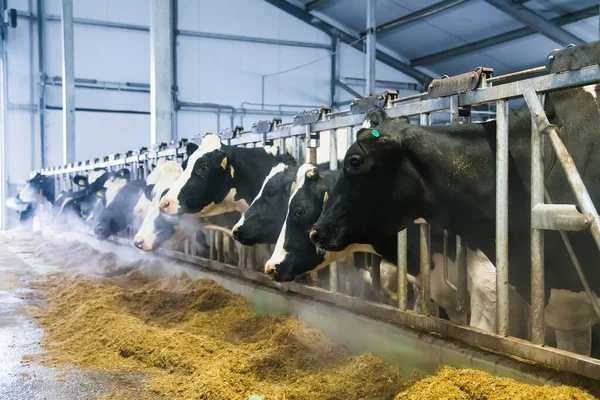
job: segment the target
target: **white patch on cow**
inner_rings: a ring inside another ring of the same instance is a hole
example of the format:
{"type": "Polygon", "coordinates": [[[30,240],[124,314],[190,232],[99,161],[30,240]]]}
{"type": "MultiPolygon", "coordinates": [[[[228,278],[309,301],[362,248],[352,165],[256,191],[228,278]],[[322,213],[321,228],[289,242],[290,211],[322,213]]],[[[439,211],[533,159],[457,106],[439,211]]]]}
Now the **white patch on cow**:
{"type": "Polygon", "coordinates": [[[10,197],[6,199],[5,206],[8,208],[21,212],[27,209],[28,204],[21,203],[17,201],[15,197],[10,197]]]}
{"type": "Polygon", "coordinates": [[[371,123],[369,119],[365,119],[365,120],[362,125],[362,128],[366,128],[367,129],[371,128],[371,123]]]}
{"type": "Polygon", "coordinates": [[[20,191],[18,195],[20,200],[23,202],[28,203],[32,203],[36,201],[38,196],[36,192],[32,187],[30,183],[27,183],[25,187],[20,191]]]}
{"type": "Polygon", "coordinates": [[[88,182],[88,185],[90,185],[97,181],[97,180],[103,176],[107,173],[107,171],[103,169],[99,170],[92,170],[89,174],[87,178],[88,182]]]}
{"type": "Polygon", "coordinates": [[[173,161],[168,161],[157,165],[155,170],[161,170],[157,175],[161,177],[155,184],[152,194],[152,201],[150,202],[143,221],[135,237],[134,241],[138,241],[143,240],[143,251],[152,251],[157,235],[154,229],[156,220],[160,215],[160,196],[165,190],[170,188],[177,180],[183,172],[181,165],[173,161]]]}
{"type": "Polygon", "coordinates": [[[595,101],[596,100],[597,102],[597,97],[596,86],[595,84],[593,85],[588,85],[583,87],[583,90],[588,93],[591,94],[595,101]]]}
{"type": "Polygon", "coordinates": [[[276,146],[263,146],[263,148],[265,152],[274,156],[278,155],[279,153],[279,148],[276,146]]]}
{"type": "Polygon", "coordinates": [[[243,213],[248,209],[248,205],[246,201],[242,199],[240,200],[235,200],[235,197],[238,191],[234,188],[231,188],[227,195],[221,202],[217,203],[212,203],[203,208],[201,212],[194,215],[201,217],[209,217],[223,214],[229,212],[237,211],[243,213]]]}
{"type": "MultiPolygon", "coordinates": [[[[578,331],[592,326],[599,322],[599,320],[586,293],[584,292],[576,292],[560,289],[552,289],[549,301],[545,309],[545,320],[547,325],[559,331],[578,331]]],[[[596,301],[600,302],[596,295],[596,301]]]]}
{"type": "Polygon", "coordinates": [[[127,185],[128,180],[124,178],[114,178],[107,181],[104,185],[106,189],[106,207],[108,207],[114,200],[117,195],[121,189],[127,185]]]}
{"type": "Polygon", "coordinates": [[[301,187],[303,186],[306,178],[305,175],[308,170],[314,166],[308,163],[303,165],[298,169],[295,182],[296,190],[293,191],[288,202],[288,207],[283,225],[279,235],[272,255],[265,265],[265,273],[269,274],[275,271],[275,266],[281,264],[285,259],[288,253],[284,248],[286,228],[287,228],[287,221],[289,214],[289,206],[301,187]]]}
{"type": "Polygon", "coordinates": [[[184,185],[191,179],[191,176],[195,166],[196,161],[209,152],[221,149],[222,144],[219,136],[211,134],[204,137],[200,145],[189,157],[187,167],[172,186],[168,192],[164,197],[164,202],[169,201],[169,207],[165,207],[163,210],[166,214],[171,215],[176,214],[179,208],[179,204],[178,200],[179,194],[184,185]]]}

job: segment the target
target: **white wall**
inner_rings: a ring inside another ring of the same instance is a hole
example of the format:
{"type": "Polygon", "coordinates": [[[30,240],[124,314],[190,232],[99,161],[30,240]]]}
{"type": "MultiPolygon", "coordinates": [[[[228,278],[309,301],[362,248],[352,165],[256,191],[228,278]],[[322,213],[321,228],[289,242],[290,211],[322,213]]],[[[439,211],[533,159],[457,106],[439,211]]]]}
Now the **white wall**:
{"type": "MultiPolygon", "coordinates": [[[[294,112],[330,103],[331,58],[327,57],[300,69],[264,78],[264,92],[261,75],[276,73],[327,56],[327,50],[179,36],[177,40],[177,75],[181,101],[227,105],[237,109],[232,122],[249,129],[254,121],[270,119],[277,114],[259,115],[250,109],[261,108],[260,103],[271,104],[288,104],[292,106],[283,109],[294,112]],[[249,108],[245,113],[239,112],[243,108],[249,108]]],[[[260,0],[179,0],[178,29],[300,41],[331,45],[331,40],[328,35],[260,0]]],[[[150,83],[150,48],[148,32],[75,24],[75,77],[105,81],[150,83]]],[[[148,145],[150,141],[150,116],[146,114],[127,114],[104,112],[76,112],[76,159],[85,160],[148,145]]],[[[19,17],[17,29],[9,30],[8,48],[9,64],[9,97],[11,102],[24,105],[37,104],[38,96],[37,26],[35,22],[19,17]]],[[[40,167],[39,123],[37,114],[24,110],[9,110],[8,127],[9,183],[24,183],[31,169],[40,167]]],[[[74,17],[149,26],[149,0],[76,0],[74,4],[74,17]]],[[[126,110],[150,112],[149,93],[133,93],[76,88],[76,107],[110,110],[126,110]]],[[[218,117],[217,112],[181,111],[177,114],[178,136],[190,138],[199,133],[214,132],[232,125],[231,112],[223,110],[218,117]]],[[[60,165],[62,157],[62,131],[61,110],[48,110],[45,117],[47,165],[60,165]]],[[[61,24],[56,21],[45,21],[45,50],[46,72],[48,76],[61,76],[61,24]]],[[[364,58],[361,52],[342,44],[340,51],[340,77],[364,77],[364,58]]],[[[377,62],[377,79],[413,82],[409,77],[377,62]]],[[[46,90],[47,106],[61,107],[61,86],[49,86],[46,90]]],[[[36,14],[36,1],[32,0],[32,10],[26,0],[8,0],[9,7],[36,14]]],[[[60,0],[45,0],[46,15],[60,15],[60,0]]],[[[328,155],[327,140],[324,134],[318,160],[325,160],[328,155]]],[[[337,101],[343,101],[354,97],[337,88],[337,101]]],[[[292,116],[283,116],[284,121],[290,121],[292,116]]],[[[362,94],[362,87],[353,88],[362,94]]]]}

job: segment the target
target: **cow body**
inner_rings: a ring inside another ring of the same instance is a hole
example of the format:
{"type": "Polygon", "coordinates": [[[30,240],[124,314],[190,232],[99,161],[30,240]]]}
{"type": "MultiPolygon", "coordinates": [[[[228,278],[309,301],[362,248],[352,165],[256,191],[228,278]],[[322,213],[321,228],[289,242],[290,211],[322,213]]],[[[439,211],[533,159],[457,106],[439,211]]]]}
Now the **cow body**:
{"type": "MultiPolygon", "coordinates": [[[[489,259],[495,259],[495,206],[496,122],[442,126],[412,126],[401,120],[395,120],[379,115],[380,124],[373,129],[363,129],[357,133],[357,140],[347,152],[344,163],[344,172],[333,191],[329,202],[311,232],[311,238],[318,245],[330,250],[341,250],[353,243],[368,243],[403,229],[415,218],[424,218],[434,226],[451,230],[465,238],[471,247],[481,249],[489,259]]],[[[509,280],[526,300],[530,298],[530,154],[531,119],[528,109],[524,107],[509,115],[509,249],[509,280]]],[[[570,152],[594,201],[600,200],[600,162],[594,153],[600,144],[600,137],[589,130],[600,121],[596,99],[585,89],[571,89],[550,95],[563,131],[562,139],[570,152]]],[[[552,288],[580,292],[582,287],[558,232],[545,232],[546,300],[552,288]]],[[[598,251],[588,232],[568,232],[569,236],[586,274],[596,293],[600,292],[600,271],[597,267],[598,251]]],[[[561,169],[547,166],[545,183],[554,203],[573,203],[574,199],[561,169]]],[[[560,330],[572,330],[567,314],[556,318],[546,315],[551,327],[560,330]]],[[[591,325],[597,322],[597,317],[587,313],[591,325]]]]}

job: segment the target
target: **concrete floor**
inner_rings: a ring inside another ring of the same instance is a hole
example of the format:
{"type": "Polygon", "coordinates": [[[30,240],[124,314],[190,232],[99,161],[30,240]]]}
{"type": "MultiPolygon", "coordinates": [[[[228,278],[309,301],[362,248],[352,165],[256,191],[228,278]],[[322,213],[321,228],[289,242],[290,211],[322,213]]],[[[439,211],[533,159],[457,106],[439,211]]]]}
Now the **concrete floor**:
{"type": "Polygon", "coordinates": [[[1,233],[0,238],[0,400],[41,399],[55,400],[88,399],[102,397],[120,390],[138,387],[144,382],[140,375],[118,375],[77,369],[72,367],[66,367],[59,369],[46,367],[35,361],[43,351],[40,342],[44,331],[36,325],[35,320],[26,314],[24,307],[40,305],[29,285],[41,273],[50,272],[58,268],[40,263],[31,255],[32,247],[30,243],[20,243],[14,237],[14,233],[1,233]]]}

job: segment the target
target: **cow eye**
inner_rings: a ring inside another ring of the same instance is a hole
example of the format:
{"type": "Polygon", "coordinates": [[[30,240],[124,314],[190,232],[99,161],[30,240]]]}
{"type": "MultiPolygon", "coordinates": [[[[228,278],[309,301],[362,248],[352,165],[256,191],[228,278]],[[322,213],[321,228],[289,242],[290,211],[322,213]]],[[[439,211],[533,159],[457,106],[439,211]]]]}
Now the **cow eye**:
{"type": "Polygon", "coordinates": [[[362,166],[363,162],[362,158],[358,155],[352,155],[349,160],[349,164],[351,168],[356,170],[360,168],[362,166]]]}
{"type": "Polygon", "coordinates": [[[208,168],[206,165],[202,165],[197,169],[195,170],[196,174],[200,175],[204,175],[206,172],[208,168]]]}
{"type": "Polygon", "coordinates": [[[302,217],[300,216],[304,215],[304,210],[301,208],[296,208],[294,211],[295,218],[296,217],[302,217]]]}
{"type": "Polygon", "coordinates": [[[276,194],[277,193],[273,190],[268,190],[270,191],[266,191],[268,192],[266,193],[268,197],[274,197],[276,194]]]}

